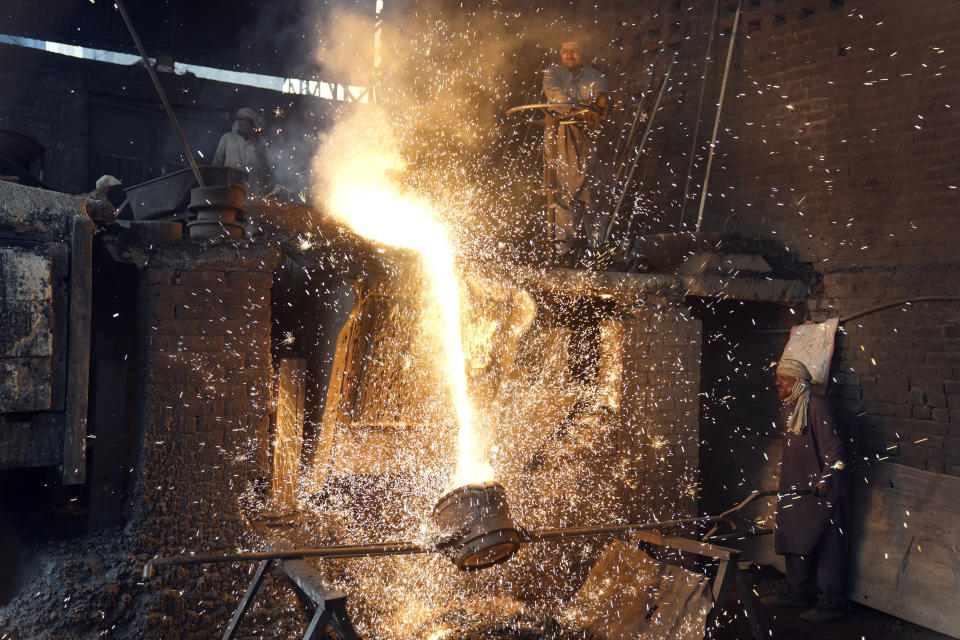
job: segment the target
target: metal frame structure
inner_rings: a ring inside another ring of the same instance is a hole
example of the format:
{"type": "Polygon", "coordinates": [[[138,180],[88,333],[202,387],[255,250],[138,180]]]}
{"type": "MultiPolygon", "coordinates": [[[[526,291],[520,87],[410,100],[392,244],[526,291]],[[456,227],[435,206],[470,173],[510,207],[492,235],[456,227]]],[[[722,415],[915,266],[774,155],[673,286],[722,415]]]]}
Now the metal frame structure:
{"type": "MultiPolygon", "coordinates": [[[[442,532],[442,537],[428,544],[418,544],[406,541],[351,545],[337,545],[312,549],[289,550],[284,548],[261,552],[157,557],[148,561],[143,570],[143,581],[151,579],[154,567],[241,561],[258,561],[257,570],[223,635],[223,640],[232,640],[266,574],[275,564],[289,578],[311,620],[303,639],[310,640],[321,637],[317,633],[331,627],[344,640],[357,638],[345,608],[345,594],[324,581],[304,558],[352,558],[433,553],[455,554],[463,531],[442,532]]],[[[707,629],[715,620],[719,599],[731,584],[736,584],[755,639],[759,640],[762,634],[750,598],[750,593],[739,572],[737,564],[740,551],[694,539],[663,535],[657,530],[685,526],[695,526],[724,521],[759,498],[771,496],[808,495],[813,491],[808,489],[781,493],[776,490],[755,491],[735,506],[719,514],[670,520],[587,527],[568,527],[531,532],[522,530],[518,531],[521,543],[614,535],[630,533],[633,539],[714,559],[720,563],[712,584],[714,607],[708,620],[707,629]]]]}
{"type": "Polygon", "coordinates": [[[268,571],[274,569],[288,579],[309,621],[302,640],[318,640],[333,631],[340,640],[360,640],[345,609],[346,595],[341,591],[330,585],[303,559],[279,559],[269,558],[260,561],[248,586],[222,636],[222,640],[232,640],[236,637],[240,624],[251,605],[268,571]]]}

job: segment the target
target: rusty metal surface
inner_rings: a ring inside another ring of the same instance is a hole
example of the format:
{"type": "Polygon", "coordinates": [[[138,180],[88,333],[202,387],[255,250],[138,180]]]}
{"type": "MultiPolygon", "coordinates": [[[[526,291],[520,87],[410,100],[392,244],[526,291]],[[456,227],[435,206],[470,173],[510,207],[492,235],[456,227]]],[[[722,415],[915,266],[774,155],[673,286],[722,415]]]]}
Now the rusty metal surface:
{"type": "Polygon", "coordinates": [[[52,408],[52,366],[55,326],[53,273],[55,256],[43,245],[32,247],[0,247],[0,323],[4,327],[0,337],[0,412],[15,412],[48,410],[52,408]]]}
{"type": "Polygon", "coordinates": [[[455,531],[454,541],[448,546],[450,558],[460,570],[477,570],[507,561],[516,551],[521,541],[520,536],[511,520],[504,487],[494,481],[485,483],[465,485],[445,494],[438,502],[434,510],[434,518],[441,531],[448,530],[455,531]]]}

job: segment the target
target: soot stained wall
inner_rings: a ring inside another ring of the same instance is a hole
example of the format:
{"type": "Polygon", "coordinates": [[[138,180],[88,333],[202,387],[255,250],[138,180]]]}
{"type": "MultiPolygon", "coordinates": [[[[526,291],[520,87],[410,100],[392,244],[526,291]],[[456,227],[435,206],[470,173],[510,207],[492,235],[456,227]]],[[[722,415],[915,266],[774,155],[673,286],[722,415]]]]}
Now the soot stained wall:
{"type": "MultiPolygon", "coordinates": [[[[75,58],[0,43],[0,128],[27,134],[45,147],[43,180],[53,188],[72,193],[92,191],[96,179],[107,172],[120,179],[125,187],[188,167],[180,142],[163,109],[146,72],[140,65],[126,66],[75,58]]],[[[200,165],[211,164],[220,135],[230,129],[235,111],[244,105],[263,110],[267,118],[267,149],[275,180],[296,192],[308,186],[303,174],[312,157],[315,135],[327,127],[330,101],[201,79],[189,74],[160,73],[160,79],[200,165]]]]}
{"type": "Polygon", "coordinates": [[[144,545],[160,549],[191,545],[218,547],[240,534],[239,497],[253,481],[266,475],[267,444],[271,406],[270,291],[278,258],[273,250],[247,248],[242,254],[231,248],[209,249],[194,261],[181,249],[143,270],[138,287],[140,369],[137,382],[140,393],[135,457],[137,485],[131,516],[133,527],[143,527],[156,535],[144,537],[144,545]]]}
{"type": "MultiPolygon", "coordinates": [[[[891,0],[847,1],[753,0],[745,3],[730,69],[703,226],[708,231],[734,223],[742,234],[775,239],[822,274],[822,288],[798,319],[851,315],[882,303],[920,296],[957,297],[959,229],[955,223],[960,194],[958,91],[960,6],[950,3],[902,3],[891,0]]],[[[895,306],[848,321],[839,337],[828,395],[850,429],[856,449],[867,454],[899,443],[897,462],[940,473],[960,474],[957,456],[960,434],[956,397],[960,380],[960,304],[954,299],[895,306]]],[[[634,21],[633,52],[664,45],[680,48],[674,82],[658,118],[641,171],[645,202],[644,231],[677,229],[713,3],[662,3],[634,21]]],[[[701,119],[691,192],[699,196],[736,3],[722,3],[701,119]]],[[[686,224],[695,218],[696,200],[686,209],[686,224]]]]}

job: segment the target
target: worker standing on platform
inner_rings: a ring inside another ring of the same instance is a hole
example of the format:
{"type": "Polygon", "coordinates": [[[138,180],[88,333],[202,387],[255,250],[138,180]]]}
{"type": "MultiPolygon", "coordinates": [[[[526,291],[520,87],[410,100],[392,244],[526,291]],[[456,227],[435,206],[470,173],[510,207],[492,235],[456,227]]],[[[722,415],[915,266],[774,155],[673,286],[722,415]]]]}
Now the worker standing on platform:
{"type": "Polygon", "coordinates": [[[556,191],[554,241],[561,261],[572,262],[583,248],[587,250],[587,259],[596,254],[610,214],[602,212],[605,202],[603,168],[598,159],[596,139],[591,133],[598,129],[608,113],[607,78],[595,68],[584,65],[584,54],[579,39],[566,37],[559,50],[560,64],[552,66],[544,72],[543,87],[548,103],[578,103],[591,108],[573,122],[545,128],[545,161],[552,170],[556,191]]]}
{"type": "Polygon", "coordinates": [[[764,597],[760,601],[769,606],[808,606],[817,598],[816,607],[801,614],[801,618],[814,622],[827,622],[843,615],[845,602],[845,582],[847,565],[845,448],[831,409],[824,398],[811,392],[811,374],[800,360],[785,358],[777,365],[775,390],[784,403],[781,422],[784,426],[782,459],[775,531],[775,549],[777,554],[784,555],[786,568],[786,590],[764,597]],[[796,495],[812,489],[812,495],[796,495]]]}
{"type": "Polygon", "coordinates": [[[265,193],[270,182],[270,169],[266,155],[265,147],[261,134],[265,125],[265,118],[252,108],[244,107],[238,110],[231,132],[223,133],[220,139],[213,160],[213,165],[239,168],[249,173],[248,194],[259,197],[265,193]]]}

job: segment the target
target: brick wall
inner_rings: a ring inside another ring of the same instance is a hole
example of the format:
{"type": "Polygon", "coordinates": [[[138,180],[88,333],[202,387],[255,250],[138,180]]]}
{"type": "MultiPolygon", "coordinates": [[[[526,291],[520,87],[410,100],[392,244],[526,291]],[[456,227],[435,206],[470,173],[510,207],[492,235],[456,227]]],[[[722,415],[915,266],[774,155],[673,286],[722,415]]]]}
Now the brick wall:
{"type": "Polygon", "coordinates": [[[52,73],[43,63],[43,55],[7,45],[0,45],[0,54],[5,62],[0,69],[0,128],[18,131],[30,136],[45,147],[44,168],[44,180],[54,187],[75,193],[92,190],[93,186],[86,185],[87,146],[87,89],[80,76],[52,73]]]}
{"type": "Polygon", "coordinates": [[[635,307],[623,321],[623,340],[622,407],[618,448],[619,464],[624,471],[624,516],[631,519],[669,519],[695,514],[699,496],[698,478],[699,454],[698,395],[700,380],[701,322],[681,307],[663,306],[635,307]]]}
{"type": "MultiPolygon", "coordinates": [[[[852,430],[857,448],[867,454],[878,453],[892,455],[895,462],[939,473],[960,474],[960,303],[941,300],[900,304],[845,322],[845,331],[838,338],[839,357],[829,391],[832,402],[852,430]]],[[[840,305],[849,310],[865,309],[907,297],[960,296],[960,284],[955,266],[948,265],[909,265],[871,269],[867,272],[825,274],[825,295],[820,306],[840,305]],[[863,282],[871,277],[883,286],[868,286],[863,282]]]]}
{"type": "MultiPolygon", "coordinates": [[[[125,187],[187,167],[181,143],[163,110],[149,77],[140,65],[127,66],[82,59],[0,43],[0,128],[17,131],[32,137],[45,147],[43,180],[54,188],[75,194],[91,191],[97,178],[107,172],[119,178],[125,187]]],[[[328,125],[328,111],[334,103],[321,99],[196,78],[191,74],[160,74],[161,81],[200,164],[210,164],[220,135],[230,128],[236,109],[244,105],[263,109],[268,118],[267,155],[275,169],[274,178],[295,192],[307,187],[302,175],[312,156],[314,137],[328,125]]]]}
{"type": "MultiPolygon", "coordinates": [[[[137,287],[137,402],[132,450],[134,465],[125,544],[132,552],[148,556],[254,547],[258,543],[241,505],[245,499],[257,499],[254,487],[267,477],[272,384],[270,320],[270,291],[279,257],[276,250],[259,247],[203,247],[198,243],[181,242],[158,249],[140,275],[137,287]]],[[[216,564],[185,570],[160,569],[155,575],[131,625],[144,637],[218,637],[248,579],[247,568],[216,564]]],[[[276,606],[271,589],[260,594],[268,606],[276,606]]],[[[249,624],[264,624],[257,613],[249,624]]]]}
{"type": "MultiPolygon", "coordinates": [[[[797,318],[843,316],[880,303],[919,295],[954,296],[960,267],[956,251],[960,229],[955,223],[960,187],[958,95],[960,6],[953,3],[902,3],[891,0],[749,0],[745,4],[730,73],[704,218],[704,230],[721,230],[731,213],[740,233],[776,239],[823,275],[823,290],[797,318]]],[[[960,306],[956,301],[940,300],[880,311],[848,322],[839,341],[829,396],[850,427],[857,447],[867,453],[900,442],[898,462],[943,473],[960,474],[954,452],[960,427],[948,397],[957,385],[960,331],[955,322],[960,306]]],[[[643,219],[643,232],[677,228],[713,3],[664,3],[633,21],[633,55],[662,44],[680,49],[672,88],[657,119],[641,171],[641,188],[651,213],[643,219]]],[[[699,196],[735,4],[724,2],[708,77],[691,192],[699,196]]],[[[687,224],[696,217],[696,199],[686,209],[687,224]]],[[[657,71],[662,77],[665,55],[657,71]]]]}
{"type": "Polygon", "coordinates": [[[138,289],[138,333],[139,347],[137,431],[134,453],[137,464],[130,526],[144,530],[143,546],[153,545],[150,550],[220,548],[243,533],[238,499],[254,480],[265,477],[271,404],[270,293],[277,257],[271,249],[212,248],[191,257],[188,251],[177,247],[160,254],[141,274],[138,289]]]}

